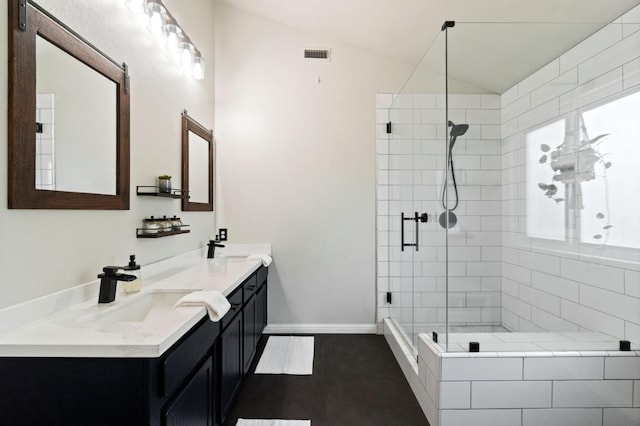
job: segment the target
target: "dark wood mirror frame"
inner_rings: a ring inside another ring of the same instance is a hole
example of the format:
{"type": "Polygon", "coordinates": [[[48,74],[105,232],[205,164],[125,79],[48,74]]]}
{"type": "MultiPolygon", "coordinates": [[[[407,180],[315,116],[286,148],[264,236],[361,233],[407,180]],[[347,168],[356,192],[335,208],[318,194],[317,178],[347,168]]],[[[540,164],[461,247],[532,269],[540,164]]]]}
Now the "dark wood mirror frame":
{"type": "Polygon", "coordinates": [[[214,179],[214,144],[213,131],[207,129],[189,116],[186,110],[182,114],[182,185],[187,195],[182,200],[182,211],[213,211],[214,179]],[[189,201],[189,136],[190,131],[208,142],[208,203],[198,203],[189,201]]]}
{"type": "Polygon", "coordinates": [[[99,210],[128,210],[130,202],[130,150],[129,146],[130,118],[129,81],[126,64],[120,65],[108,57],[72,30],[38,6],[27,0],[9,0],[9,61],[8,204],[9,209],[76,209],[99,210]],[[36,151],[35,133],[36,123],[36,39],[38,35],[115,83],[117,94],[116,101],[117,117],[116,178],[115,195],[45,190],[38,190],[35,185],[36,151]]]}

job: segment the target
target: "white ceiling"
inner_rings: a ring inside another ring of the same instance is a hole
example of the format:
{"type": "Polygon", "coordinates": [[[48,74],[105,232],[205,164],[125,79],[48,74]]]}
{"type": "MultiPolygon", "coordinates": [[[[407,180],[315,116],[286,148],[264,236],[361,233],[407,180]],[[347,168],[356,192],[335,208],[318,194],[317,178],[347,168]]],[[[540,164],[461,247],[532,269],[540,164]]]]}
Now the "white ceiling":
{"type": "Polygon", "coordinates": [[[416,87],[406,89],[414,92],[433,91],[433,82],[442,80],[432,76],[441,72],[444,50],[440,28],[445,20],[457,21],[456,28],[450,32],[449,77],[459,83],[457,90],[468,93],[502,93],[603,26],[638,4],[640,0],[218,0],[235,7],[326,38],[341,40],[419,67],[408,84],[416,87]],[[473,25],[468,23],[555,23],[555,25],[473,25]]]}
{"type": "Polygon", "coordinates": [[[411,64],[417,65],[430,44],[437,35],[443,22],[447,20],[462,22],[569,22],[608,23],[634,6],[640,4],[640,0],[219,0],[228,4],[291,26],[324,36],[343,40],[411,64]]]}

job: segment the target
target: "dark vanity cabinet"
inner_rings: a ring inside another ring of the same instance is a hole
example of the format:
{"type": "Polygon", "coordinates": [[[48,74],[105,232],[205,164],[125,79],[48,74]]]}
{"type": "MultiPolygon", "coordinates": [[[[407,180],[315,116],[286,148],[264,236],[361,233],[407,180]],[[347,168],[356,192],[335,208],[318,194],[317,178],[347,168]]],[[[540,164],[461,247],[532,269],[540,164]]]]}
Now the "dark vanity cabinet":
{"type": "Polygon", "coordinates": [[[204,318],[159,358],[0,358],[0,425],[102,425],[106,426],[121,425],[213,425],[215,405],[215,360],[212,356],[220,333],[220,325],[204,318]],[[183,422],[188,418],[190,423],[183,422]]]}
{"type": "Polygon", "coordinates": [[[220,388],[219,421],[223,423],[241,386],[244,375],[248,373],[256,352],[257,344],[266,324],[267,301],[266,297],[268,269],[261,266],[258,270],[243,282],[228,298],[232,306],[232,310],[222,320],[222,332],[219,345],[221,372],[220,388]]]}
{"type": "Polygon", "coordinates": [[[255,274],[246,282],[243,288],[244,300],[245,300],[244,313],[243,342],[245,350],[243,352],[243,368],[245,372],[248,372],[252,360],[255,354],[256,342],[256,303],[255,292],[257,289],[257,274],[255,274]]]}
{"type": "Polygon", "coordinates": [[[260,268],[245,284],[243,289],[245,302],[244,313],[244,345],[245,349],[243,354],[244,358],[244,371],[248,372],[252,361],[253,361],[259,339],[266,325],[266,309],[267,305],[266,294],[267,268],[260,268]]]}
{"type": "Polygon", "coordinates": [[[222,331],[219,348],[220,362],[220,424],[224,421],[240,388],[244,372],[242,355],[243,347],[243,304],[242,285],[228,297],[232,309],[221,319],[222,331]]]}
{"type": "Polygon", "coordinates": [[[228,297],[233,308],[218,322],[212,322],[205,317],[159,358],[50,358],[0,357],[0,425],[95,426],[145,426],[214,426],[222,424],[238,393],[248,366],[245,361],[254,357],[257,342],[266,322],[266,283],[267,269],[261,266],[228,297]]]}

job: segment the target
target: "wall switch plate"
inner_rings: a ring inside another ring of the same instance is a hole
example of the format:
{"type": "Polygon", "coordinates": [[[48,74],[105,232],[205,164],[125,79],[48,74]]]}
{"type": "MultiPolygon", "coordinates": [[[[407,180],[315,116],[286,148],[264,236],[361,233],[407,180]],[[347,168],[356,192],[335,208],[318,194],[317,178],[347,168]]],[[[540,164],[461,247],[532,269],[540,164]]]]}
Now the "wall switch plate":
{"type": "Polygon", "coordinates": [[[228,233],[227,228],[220,228],[219,231],[219,237],[220,241],[227,241],[228,237],[228,233]]]}

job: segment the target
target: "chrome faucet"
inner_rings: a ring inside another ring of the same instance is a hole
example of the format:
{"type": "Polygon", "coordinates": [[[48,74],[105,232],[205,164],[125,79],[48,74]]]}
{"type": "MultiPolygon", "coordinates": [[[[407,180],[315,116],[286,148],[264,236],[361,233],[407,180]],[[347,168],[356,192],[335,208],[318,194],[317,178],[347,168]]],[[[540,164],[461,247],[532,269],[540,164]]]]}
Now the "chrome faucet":
{"type": "Polygon", "coordinates": [[[124,268],[120,266],[105,266],[102,273],[96,276],[101,279],[100,283],[99,298],[98,303],[109,303],[115,301],[116,287],[118,281],[132,281],[138,278],[134,275],[119,273],[117,271],[124,268]]]}
{"type": "Polygon", "coordinates": [[[212,259],[214,258],[215,254],[215,249],[216,247],[223,248],[226,246],[218,243],[221,243],[216,234],[216,239],[214,240],[210,240],[208,244],[208,249],[207,258],[212,259]]]}

